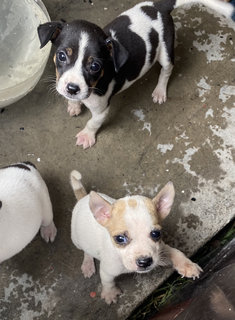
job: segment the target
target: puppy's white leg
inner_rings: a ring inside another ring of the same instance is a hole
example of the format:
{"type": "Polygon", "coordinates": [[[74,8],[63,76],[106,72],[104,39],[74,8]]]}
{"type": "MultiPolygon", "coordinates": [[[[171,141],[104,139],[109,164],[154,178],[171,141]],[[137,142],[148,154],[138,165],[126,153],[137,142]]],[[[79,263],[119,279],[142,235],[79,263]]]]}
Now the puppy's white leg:
{"type": "Polygon", "coordinates": [[[165,65],[162,66],[161,71],[159,77],[158,83],[152,94],[153,100],[154,103],[158,103],[161,104],[165,102],[167,98],[167,86],[169,78],[172,72],[173,66],[170,62],[169,64],[165,65]]]}
{"type": "Polygon", "coordinates": [[[68,100],[68,104],[67,111],[68,112],[70,116],[76,116],[80,114],[81,112],[81,104],[83,104],[79,101],[68,100]]]}
{"type": "Polygon", "coordinates": [[[114,281],[114,277],[115,276],[111,275],[104,270],[103,269],[101,264],[100,266],[100,274],[102,286],[101,298],[104,299],[107,304],[116,303],[117,301],[117,296],[121,294],[121,290],[117,287],[116,286],[114,281]]]}
{"type": "Polygon", "coordinates": [[[95,271],[95,266],[93,257],[89,255],[84,252],[84,258],[81,268],[83,274],[85,278],[89,278],[94,274],[96,270],[95,271]]]}
{"type": "Polygon", "coordinates": [[[47,242],[51,241],[52,243],[56,237],[57,231],[56,227],[53,221],[53,216],[52,205],[50,199],[50,198],[46,184],[43,181],[43,192],[42,197],[43,195],[42,202],[42,221],[40,231],[41,237],[47,242]]]}
{"type": "Polygon", "coordinates": [[[184,277],[191,278],[196,279],[194,278],[199,278],[200,272],[204,271],[200,268],[200,266],[195,263],[194,263],[189,259],[180,251],[165,244],[164,243],[164,248],[166,249],[174,268],[176,269],[178,273],[184,277]]]}
{"type": "Polygon", "coordinates": [[[107,108],[106,108],[101,111],[95,109],[95,108],[91,110],[92,114],[92,118],[88,121],[85,128],[76,135],[77,140],[76,145],[82,145],[84,150],[85,149],[94,145],[96,141],[95,137],[96,133],[103,123],[107,117],[109,111],[109,107],[107,108]]]}
{"type": "Polygon", "coordinates": [[[57,230],[53,221],[49,224],[50,225],[44,226],[42,225],[40,229],[40,233],[42,238],[48,243],[49,241],[52,242],[53,242],[56,236],[57,232],[57,230]]]}

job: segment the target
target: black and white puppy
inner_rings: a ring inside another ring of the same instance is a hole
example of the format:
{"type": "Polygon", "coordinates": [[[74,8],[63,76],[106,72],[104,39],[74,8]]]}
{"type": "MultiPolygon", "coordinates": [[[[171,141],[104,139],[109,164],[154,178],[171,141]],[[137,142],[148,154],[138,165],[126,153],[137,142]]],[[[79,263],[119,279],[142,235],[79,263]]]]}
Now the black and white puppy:
{"type": "Polygon", "coordinates": [[[92,23],[82,20],[78,20],[68,23],[55,21],[43,24],[38,27],[38,33],[42,48],[50,41],[58,48],[54,57],[57,78],[56,87],[58,92],[69,100],[68,105],[68,112],[72,115],[78,115],[81,110],[81,102],[92,112],[92,118],[87,122],[86,126],[77,136],[77,145],[82,145],[85,150],[95,144],[95,135],[105,120],[109,111],[110,100],[113,95],[127,88],[146,73],[157,60],[162,67],[157,85],[152,94],[153,101],[160,104],[166,101],[167,84],[174,64],[174,24],[170,14],[172,10],[187,3],[201,3],[235,20],[235,1],[228,3],[218,0],[161,0],[157,2],[142,2],[124,12],[103,29],[92,23]]]}

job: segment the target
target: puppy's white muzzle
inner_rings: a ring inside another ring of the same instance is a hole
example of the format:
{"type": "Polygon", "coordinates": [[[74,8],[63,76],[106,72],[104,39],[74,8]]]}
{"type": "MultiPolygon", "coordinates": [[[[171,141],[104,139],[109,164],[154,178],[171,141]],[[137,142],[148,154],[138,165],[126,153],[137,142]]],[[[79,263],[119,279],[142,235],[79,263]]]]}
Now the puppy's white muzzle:
{"type": "Polygon", "coordinates": [[[72,100],[81,101],[86,99],[90,96],[91,92],[91,91],[88,86],[79,86],[79,84],[75,82],[69,82],[62,79],[60,79],[57,84],[57,91],[67,99],[72,100]]]}

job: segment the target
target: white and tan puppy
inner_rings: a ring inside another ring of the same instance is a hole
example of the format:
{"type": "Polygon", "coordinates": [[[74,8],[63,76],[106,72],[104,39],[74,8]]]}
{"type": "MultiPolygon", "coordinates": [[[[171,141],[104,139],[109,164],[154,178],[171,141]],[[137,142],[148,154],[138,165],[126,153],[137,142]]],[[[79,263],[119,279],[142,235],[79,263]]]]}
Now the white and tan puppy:
{"type": "Polygon", "coordinates": [[[40,229],[41,237],[47,242],[54,241],[57,231],[53,221],[53,216],[52,207],[47,187],[38,171],[32,163],[28,162],[24,162],[11,165],[7,167],[0,169],[0,263],[21,251],[26,245],[30,243],[40,229]]]}
{"type": "Polygon", "coordinates": [[[170,260],[174,268],[183,276],[193,278],[198,277],[202,269],[186,257],[182,252],[167,245],[161,239],[161,223],[169,213],[173,203],[175,193],[173,185],[170,181],[153,199],[142,196],[128,196],[124,198],[116,200],[105,195],[92,191],[88,196],[82,185],[80,173],[75,170],[71,172],[71,184],[77,199],[79,200],[73,210],[71,228],[71,234],[72,240],[76,247],[84,251],[84,259],[81,268],[85,277],[91,277],[95,271],[94,257],[100,261],[100,274],[102,286],[101,297],[109,304],[117,301],[117,296],[122,292],[115,285],[114,278],[123,273],[135,272],[142,273],[150,271],[158,265],[166,265],[166,256],[170,260]]]}

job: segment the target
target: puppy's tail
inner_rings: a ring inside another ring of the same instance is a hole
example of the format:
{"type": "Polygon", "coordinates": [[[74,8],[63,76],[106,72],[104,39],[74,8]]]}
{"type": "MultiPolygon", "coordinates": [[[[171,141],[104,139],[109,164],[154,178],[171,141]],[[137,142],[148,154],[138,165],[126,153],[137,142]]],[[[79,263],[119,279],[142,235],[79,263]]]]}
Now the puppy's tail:
{"type": "Polygon", "coordinates": [[[87,194],[87,193],[81,181],[82,177],[80,173],[78,171],[74,170],[70,173],[70,182],[75,195],[76,199],[79,200],[86,196],[87,194]]]}

